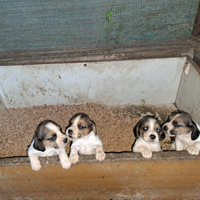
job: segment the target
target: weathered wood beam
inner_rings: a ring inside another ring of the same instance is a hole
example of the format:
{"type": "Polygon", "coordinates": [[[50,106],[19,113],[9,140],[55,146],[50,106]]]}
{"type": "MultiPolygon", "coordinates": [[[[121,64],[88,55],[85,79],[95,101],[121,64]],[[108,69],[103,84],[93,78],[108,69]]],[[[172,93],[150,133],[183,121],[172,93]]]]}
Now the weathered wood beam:
{"type": "Polygon", "coordinates": [[[174,200],[183,199],[198,199],[200,196],[200,171],[199,173],[200,160],[200,156],[192,156],[185,152],[163,152],[159,153],[154,153],[152,159],[146,159],[142,158],[141,154],[135,153],[107,153],[106,161],[100,162],[94,161],[94,156],[81,156],[81,161],[67,170],[62,169],[57,156],[48,158],[41,159],[43,166],[41,170],[36,172],[31,170],[28,157],[16,158],[5,158],[0,160],[0,169],[1,173],[0,180],[0,199],[88,199],[114,199],[155,199],[159,200],[166,199],[174,200]]]}
{"type": "Polygon", "coordinates": [[[188,55],[193,54],[196,43],[193,39],[175,39],[177,40],[155,41],[151,41],[135,42],[127,44],[103,45],[84,47],[66,47],[42,49],[17,50],[9,51],[0,51],[0,65],[13,65],[30,64],[63,63],[82,62],[107,61],[120,60],[139,59],[150,58],[173,57],[178,57],[184,55],[188,55]]]}

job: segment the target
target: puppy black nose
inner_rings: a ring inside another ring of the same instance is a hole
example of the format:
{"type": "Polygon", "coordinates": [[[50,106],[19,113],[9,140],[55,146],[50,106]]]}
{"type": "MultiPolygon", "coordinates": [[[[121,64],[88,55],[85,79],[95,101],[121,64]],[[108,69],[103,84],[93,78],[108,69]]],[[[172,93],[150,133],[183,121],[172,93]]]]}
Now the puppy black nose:
{"type": "Polygon", "coordinates": [[[70,129],[68,131],[69,136],[70,135],[74,132],[70,129]]]}
{"type": "Polygon", "coordinates": [[[150,137],[152,140],[156,138],[156,136],[152,134],[151,133],[150,137]]]}
{"type": "Polygon", "coordinates": [[[66,138],[62,141],[65,143],[67,143],[68,139],[66,138]]]}
{"type": "Polygon", "coordinates": [[[175,133],[172,129],[170,132],[171,135],[175,135],[175,133]]]}
{"type": "Polygon", "coordinates": [[[166,131],[168,130],[168,127],[166,125],[162,128],[166,131]]]}

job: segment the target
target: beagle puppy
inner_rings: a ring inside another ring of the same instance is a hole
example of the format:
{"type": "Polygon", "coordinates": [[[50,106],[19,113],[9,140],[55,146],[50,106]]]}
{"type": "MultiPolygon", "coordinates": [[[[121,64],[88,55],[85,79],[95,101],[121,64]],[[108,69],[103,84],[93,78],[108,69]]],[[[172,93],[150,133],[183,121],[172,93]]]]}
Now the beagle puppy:
{"type": "Polygon", "coordinates": [[[29,147],[28,148],[28,156],[29,156],[32,169],[36,171],[41,169],[41,165],[39,160],[38,157],[44,157],[48,156],[59,155],[60,161],[63,168],[66,169],[70,168],[71,164],[68,157],[66,152],[65,147],[68,141],[68,139],[66,135],[62,132],[61,128],[56,122],[49,120],[45,120],[40,123],[37,127],[32,141],[29,147]]]}
{"type": "Polygon", "coordinates": [[[70,155],[69,160],[70,158],[71,163],[76,164],[79,160],[79,156],[78,154],[88,155],[95,154],[97,160],[101,161],[105,159],[106,155],[103,150],[103,146],[102,142],[98,136],[97,133],[95,122],[91,120],[87,114],[83,113],[77,113],[70,119],[69,124],[66,128],[66,134],[70,137],[68,138],[72,141],[70,155]]]}
{"type": "Polygon", "coordinates": [[[175,111],[173,111],[168,117],[167,121],[164,123],[163,128],[166,134],[167,134],[171,137],[175,137],[175,142],[171,144],[170,149],[171,150],[181,151],[186,150],[189,154],[194,155],[198,155],[200,150],[200,136],[199,138],[200,132],[200,127],[192,118],[187,112],[179,110],[175,111]]]}
{"type": "Polygon", "coordinates": [[[133,145],[133,152],[140,152],[144,158],[148,158],[152,157],[152,152],[157,152],[162,151],[159,141],[164,139],[165,137],[165,135],[163,131],[160,123],[156,117],[148,115],[146,116],[144,116],[136,125],[133,130],[136,139],[133,145]]]}

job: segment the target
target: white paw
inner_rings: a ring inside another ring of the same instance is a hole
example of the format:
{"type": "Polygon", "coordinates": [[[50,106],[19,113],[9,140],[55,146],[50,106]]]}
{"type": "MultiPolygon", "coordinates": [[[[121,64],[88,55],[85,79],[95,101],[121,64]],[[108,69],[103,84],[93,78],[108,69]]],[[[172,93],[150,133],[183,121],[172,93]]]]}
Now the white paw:
{"type": "Polygon", "coordinates": [[[198,155],[199,153],[199,149],[191,146],[186,149],[187,150],[189,154],[194,155],[198,155]]]}
{"type": "Polygon", "coordinates": [[[100,153],[96,153],[96,159],[100,161],[104,160],[106,156],[107,155],[103,152],[98,152],[100,153]]]}
{"type": "Polygon", "coordinates": [[[69,160],[65,160],[61,162],[62,167],[65,169],[69,169],[71,166],[71,162],[69,160]]]}
{"type": "Polygon", "coordinates": [[[73,155],[70,155],[69,159],[72,164],[76,164],[79,160],[79,155],[75,154],[71,154],[73,155]]]}
{"type": "Polygon", "coordinates": [[[141,152],[143,157],[145,158],[149,158],[152,157],[152,152],[149,150],[145,150],[141,152]]]}
{"type": "Polygon", "coordinates": [[[42,166],[41,166],[40,162],[34,162],[36,163],[31,163],[32,170],[36,171],[40,170],[42,166]]]}

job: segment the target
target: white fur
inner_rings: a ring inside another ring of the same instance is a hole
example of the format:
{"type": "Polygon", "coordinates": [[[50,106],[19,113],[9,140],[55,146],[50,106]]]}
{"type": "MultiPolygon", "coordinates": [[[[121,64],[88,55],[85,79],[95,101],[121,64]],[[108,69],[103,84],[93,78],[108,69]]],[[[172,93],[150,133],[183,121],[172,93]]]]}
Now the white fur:
{"type": "MultiPolygon", "coordinates": [[[[101,161],[105,159],[106,155],[103,150],[103,146],[102,142],[98,136],[99,135],[95,135],[94,131],[92,130],[89,134],[83,137],[75,139],[72,139],[70,138],[72,141],[71,149],[69,158],[71,162],[72,163],[74,164],[78,162],[79,160],[79,156],[78,154],[88,155],[92,155],[95,154],[97,160],[101,161]]],[[[78,132],[78,123],[80,119],[80,116],[78,116],[74,121],[74,122],[69,129],[71,129],[76,132],[78,132]]],[[[67,129],[66,134],[68,131],[67,129]]]]}
{"type": "Polygon", "coordinates": [[[144,140],[141,137],[137,139],[135,143],[133,148],[133,152],[139,152],[144,156],[142,157],[148,158],[152,157],[152,152],[157,152],[162,151],[161,146],[160,148],[160,143],[158,142],[148,142],[144,140]]]}
{"type": "Polygon", "coordinates": [[[157,152],[162,151],[161,147],[160,146],[159,140],[159,136],[157,132],[154,129],[155,124],[156,120],[152,119],[149,123],[149,127],[148,132],[144,138],[140,137],[136,140],[134,145],[133,148],[133,152],[139,152],[141,153],[143,157],[148,158],[152,157],[152,152],[157,152]],[[154,134],[156,137],[154,141],[150,141],[149,138],[149,136],[152,134],[154,134]]]}
{"type": "MultiPolygon", "coordinates": [[[[191,140],[191,132],[185,135],[183,134],[179,135],[176,135],[175,140],[175,142],[171,144],[170,149],[171,150],[181,151],[185,150],[188,151],[189,154],[194,155],[198,155],[200,150],[200,136],[195,140],[191,140]]],[[[193,120],[197,126],[198,130],[200,130],[200,126],[193,120]]]]}
{"type": "Polygon", "coordinates": [[[67,137],[63,137],[63,135],[55,125],[51,123],[49,123],[45,125],[45,126],[50,129],[57,133],[57,138],[56,140],[59,147],[58,149],[47,147],[45,147],[45,151],[43,152],[38,150],[33,147],[34,142],[34,138],[33,140],[31,143],[31,144],[28,149],[28,156],[29,156],[32,169],[36,171],[41,169],[41,165],[39,160],[38,157],[44,157],[56,155],[59,155],[60,161],[63,168],[66,169],[70,168],[71,164],[71,162],[70,162],[66,152],[65,147],[67,143],[63,143],[62,140],[67,137]]]}
{"type": "Polygon", "coordinates": [[[92,131],[88,135],[78,139],[72,143],[71,147],[70,158],[69,158],[71,162],[72,163],[74,164],[78,162],[79,158],[78,152],[80,154],[86,155],[89,155],[96,154],[96,159],[100,161],[104,160],[106,156],[103,150],[103,147],[102,142],[96,134],[92,131]]]}

